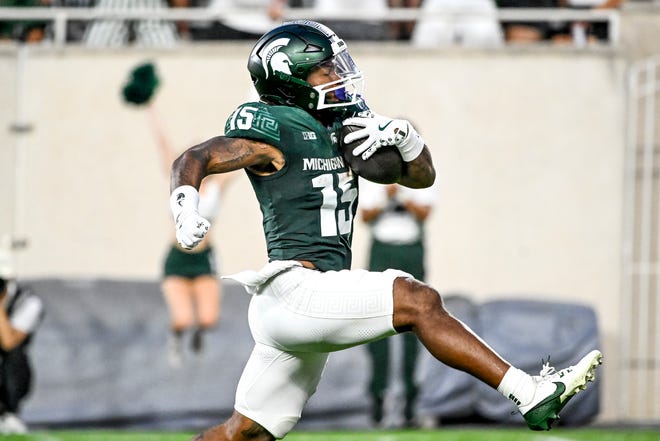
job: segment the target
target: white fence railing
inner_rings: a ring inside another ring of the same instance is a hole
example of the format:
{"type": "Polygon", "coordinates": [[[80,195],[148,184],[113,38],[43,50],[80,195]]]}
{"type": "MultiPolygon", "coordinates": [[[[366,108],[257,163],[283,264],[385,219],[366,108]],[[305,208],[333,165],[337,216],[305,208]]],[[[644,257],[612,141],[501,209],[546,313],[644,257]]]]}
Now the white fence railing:
{"type": "MultiPolygon", "coordinates": [[[[139,8],[122,10],[94,8],[28,8],[0,7],[0,21],[15,20],[40,20],[53,22],[53,40],[56,45],[66,44],[66,35],[67,23],[71,20],[93,21],[98,20],[141,20],[196,21],[220,20],[230,17],[234,18],[260,16],[264,14],[263,10],[230,8],[219,11],[203,8],[174,8],[153,9],[139,8]]],[[[470,12],[469,16],[482,15],[495,16],[498,21],[555,22],[607,22],[609,26],[609,42],[614,44],[618,43],[620,31],[620,15],[618,10],[580,10],[564,8],[498,8],[495,13],[483,12],[470,12]]],[[[362,20],[381,21],[402,21],[465,16],[469,13],[451,13],[409,8],[392,8],[381,11],[343,11],[323,12],[310,8],[285,8],[283,20],[301,19],[306,18],[318,20],[341,20],[358,21],[362,20]]]]}
{"type": "Polygon", "coordinates": [[[628,98],[627,121],[625,203],[624,212],[623,283],[621,313],[622,326],[620,362],[621,366],[619,414],[624,418],[652,421],[660,420],[660,203],[660,135],[657,128],[660,123],[660,56],[635,62],[629,69],[627,86],[628,98]]]}

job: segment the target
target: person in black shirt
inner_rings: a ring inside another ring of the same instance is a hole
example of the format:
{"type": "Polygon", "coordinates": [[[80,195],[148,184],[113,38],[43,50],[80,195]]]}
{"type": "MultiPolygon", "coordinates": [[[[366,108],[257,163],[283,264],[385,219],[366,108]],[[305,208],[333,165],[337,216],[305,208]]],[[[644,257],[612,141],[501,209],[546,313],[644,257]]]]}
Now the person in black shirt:
{"type": "Polygon", "coordinates": [[[0,433],[24,433],[28,431],[25,424],[19,417],[20,405],[30,392],[32,381],[32,370],[27,349],[33,335],[43,318],[43,304],[41,299],[28,289],[17,284],[11,268],[0,263],[0,433]]]}

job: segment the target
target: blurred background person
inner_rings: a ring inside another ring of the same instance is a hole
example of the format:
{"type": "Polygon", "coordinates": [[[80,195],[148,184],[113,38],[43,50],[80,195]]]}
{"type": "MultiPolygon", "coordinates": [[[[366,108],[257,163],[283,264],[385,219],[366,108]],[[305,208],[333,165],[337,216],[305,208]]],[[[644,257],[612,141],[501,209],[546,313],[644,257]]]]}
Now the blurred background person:
{"type": "Polygon", "coordinates": [[[32,338],[43,318],[43,304],[40,298],[26,288],[17,283],[15,273],[11,259],[11,251],[9,246],[3,246],[0,250],[0,434],[27,433],[27,427],[19,416],[21,405],[31,391],[33,374],[28,349],[32,338]]]}
{"type": "MultiPolygon", "coordinates": [[[[210,31],[213,25],[213,21],[209,19],[210,20],[194,20],[190,21],[184,20],[177,20],[173,23],[176,28],[178,38],[182,40],[201,40],[217,38],[211,35],[210,31]]],[[[203,9],[208,8],[210,3],[213,0],[167,0],[167,5],[171,8],[188,8],[203,9]]]]}
{"type": "MultiPolygon", "coordinates": [[[[395,40],[406,41],[410,40],[414,28],[416,24],[416,20],[409,20],[407,21],[394,21],[390,22],[390,27],[391,37],[395,40]]],[[[422,0],[388,0],[388,8],[418,8],[422,5],[422,0]]]]}
{"type": "MultiPolygon", "coordinates": [[[[391,39],[390,26],[386,21],[373,19],[355,20],[321,19],[320,21],[346,40],[384,41],[391,39]]],[[[321,14],[341,12],[373,14],[375,16],[386,13],[389,7],[387,0],[364,0],[360,1],[350,0],[309,0],[304,2],[304,6],[312,8],[315,14],[321,14]]]]}
{"type": "MultiPolygon", "coordinates": [[[[501,24],[506,42],[511,43],[533,43],[550,40],[556,32],[557,24],[547,21],[503,21],[501,24]]],[[[496,3],[499,8],[555,8],[559,7],[559,0],[496,0],[496,3]]]]}
{"type": "MultiPolygon", "coordinates": [[[[0,39],[14,39],[28,43],[37,43],[47,40],[52,39],[53,31],[53,21],[48,21],[28,20],[26,21],[0,21],[0,39]]],[[[54,7],[61,8],[90,7],[94,6],[96,0],[0,0],[0,6],[5,7],[54,7]]],[[[88,22],[85,20],[67,20],[66,29],[66,42],[78,42],[82,40],[88,22]]]]}
{"type": "MultiPolygon", "coordinates": [[[[179,41],[179,35],[175,23],[163,20],[148,20],[100,19],[92,22],[87,28],[83,39],[85,44],[90,47],[103,48],[115,48],[134,44],[139,47],[172,47],[179,41]]],[[[111,0],[99,0],[95,7],[99,11],[125,12],[131,10],[152,10],[156,11],[170,7],[165,0],[145,0],[139,1],[111,0]]]]}
{"type": "Polygon", "coordinates": [[[483,48],[493,48],[502,46],[504,41],[502,31],[497,16],[497,10],[494,0],[425,0],[422,5],[422,10],[425,17],[417,22],[411,37],[412,44],[418,47],[461,46],[483,48]],[[428,16],[439,13],[444,14],[440,16],[428,16]]]}
{"type": "MultiPolygon", "coordinates": [[[[66,42],[81,42],[83,39],[89,22],[86,20],[67,20],[66,31],[66,42]]],[[[43,0],[50,4],[50,6],[62,8],[92,8],[97,2],[97,0],[43,0]]],[[[48,26],[48,30],[49,34],[52,34],[52,28],[53,24],[51,21],[48,26]]]]}
{"type": "MultiPolygon", "coordinates": [[[[46,36],[46,29],[49,22],[34,20],[30,20],[8,21],[0,20],[0,40],[7,39],[12,39],[28,43],[37,43],[43,41],[46,36]]],[[[45,7],[51,4],[53,0],[0,0],[0,7],[45,7]]]]}
{"type": "MultiPolygon", "coordinates": [[[[602,21],[561,23],[558,29],[553,36],[553,41],[557,43],[571,43],[577,46],[582,46],[599,42],[607,42],[611,38],[608,20],[602,21]]],[[[619,9],[625,0],[558,0],[559,7],[575,9],[598,10],[619,9]]]]}
{"type": "MultiPolygon", "coordinates": [[[[203,3],[198,0],[168,0],[168,5],[172,8],[191,8],[203,6],[203,3]]],[[[187,40],[191,38],[191,22],[180,20],[175,22],[176,29],[179,36],[180,37],[187,40]]]]}
{"type": "Polygon", "coordinates": [[[253,40],[260,37],[264,33],[281,23],[287,1],[285,0],[210,0],[209,9],[214,12],[221,12],[231,9],[239,9],[246,13],[244,15],[226,16],[214,25],[214,34],[215,38],[227,40],[253,40]]]}
{"type": "Polygon", "coordinates": [[[171,7],[184,8],[196,8],[205,9],[211,17],[218,13],[226,15],[219,19],[212,18],[208,20],[180,21],[176,23],[179,34],[182,38],[199,41],[210,40],[251,40],[257,38],[270,29],[281,23],[285,8],[288,0],[168,0],[171,7]],[[240,12],[237,14],[227,13],[231,10],[240,12]]]}
{"type": "MultiPolygon", "coordinates": [[[[195,250],[183,250],[172,235],[163,264],[163,278],[161,287],[170,315],[170,335],[168,339],[168,361],[172,367],[180,367],[183,362],[185,333],[190,332],[190,349],[197,354],[201,353],[204,343],[204,334],[216,326],[220,317],[222,290],[218,277],[218,266],[215,253],[209,235],[195,250]]],[[[128,104],[147,109],[149,127],[156,142],[163,173],[168,177],[171,165],[177,154],[170,141],[156,107],[154,98],[160,82],[155,65],[147,61],[133,68],[122,90],[123,98],[128,104]]],[[[236,174],[230,173],[210,177],[205,179],[200,190],[200,209],[214,220],[217,216],[221,203],[221,195],[226,185],[236,174]]]]}
{"type": "MultiPolygon", "coordinates": [[[[371,236],[368,269],[372,271],[383,271],[389,268],[402,270],[411,274],[418,279],[424,281],[426,273],[425,266],[424,225],[436,202],[436,185],[423,189],[413,189],[396,184],[382,185],[361,179],[360,186],[359,206],[361,219],[368,224],[371,236]]],[[[383,339],[368,344],[367,348],[371,363],[371,376],[369,391],[372,403],[371,419],[375,425],[383,425],[385,413],[384,404],[390,376],[391,364],[390,356],[392,339],[383,339]]],[[[407,333],[397,336],[402,342],[402,367],[404,390],[403,417],[405,426],[412,427],[417,425],[415,414],[415,403],[417,395],[417,387],[414,376],[419,346],[418,340],[412,334],[407,333]]]]}
{"type": "MultiPolygon", "coordinates": [[[[168,345],[170,364],[174,367],[180,366],[183,361],[184,334],[190,331],[190,348],[195,353],[200,353],[203,348],[205,333],[216,326],[220,317],[222,293],[222,286],[218,277],[218,264],[215,251],[208,235],[195,250],[183,250],[173,236],[164,261],[163,272],[162,291],[169,310],[171,334],[168,345]]],[[[200,190],[199,209],[212,219],[216,219],[221,205],[222,194],[229,182],[235,174],[222,174],[205,179],[200,190]]],[[[162,163],[164,173],[168,174],[172,163],[177,156],[166,135],[154,104],[152,102],[147,108],[151,129],[156,140],[162,163]]]]}

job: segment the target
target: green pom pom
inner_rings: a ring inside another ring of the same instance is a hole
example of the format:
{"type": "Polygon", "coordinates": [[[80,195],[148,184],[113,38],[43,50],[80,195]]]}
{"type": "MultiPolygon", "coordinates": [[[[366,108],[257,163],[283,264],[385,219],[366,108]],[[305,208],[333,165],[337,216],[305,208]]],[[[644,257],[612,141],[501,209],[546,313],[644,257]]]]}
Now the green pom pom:
{"type": "Polygon", "coordinates": [[[141,105],[148,103],[153,96],[159,84],[159,80],[155,70],[155,66],[151,63],[145,63],[136,67],[132,70],[129,78],[122,91],[123,97],[125,101],[132,104],[141,105]]]}

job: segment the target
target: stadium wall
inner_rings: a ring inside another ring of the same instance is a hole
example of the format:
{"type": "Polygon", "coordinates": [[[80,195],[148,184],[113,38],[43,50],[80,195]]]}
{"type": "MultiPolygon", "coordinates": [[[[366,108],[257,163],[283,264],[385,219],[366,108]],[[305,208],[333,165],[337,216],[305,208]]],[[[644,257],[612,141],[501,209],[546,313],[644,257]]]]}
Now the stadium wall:
{"type": "MultiPolygon", "coordinates": [[[[429,280],[442,291],[465,292],[479,300],[508,297],[579,301],[596,308],[608,363],[606,377],[615,380],[619,330],[624,136],[624,84],[626,60],[613,50],[581,51],[543,48],[499,51],[418,51],[397,45],[351,45],[352,53],[367,77],[366,96],[371,107],[383,114],[408,117],[415,123],[433,151],[440,182],[439,204],[428,224],[429,280]]],[[[181,149],[223,132],[225,120],[233,109],[252,94],[245,66],[249,44],[184,46],[172,51],[119,50],[98,52],[75,47],[28,49],[21,76],[17,76],[17,48],[0,46],[0,82],[14,88],[0,88],[0,122],[4,128],[15,122],[17,111],[33,130],[21,132],[1,131],[0,207],[3,211],[0,228],[28,239],[29,247],[17,254],[18,270],[22,277],[102,278],[156,280],[159,276],[161,260],[173,228],[168,209],[168,177],[163,173],[144,110],[123,103],[119,92],[133,66],[148,59],[156,63],[162,82],[155,103],[174,145],[181,149]]],[[[266,260],[258,207],[245,177],[241,174],[229,188],[214,233],[224,273],[259,267],[266,260]]],[[[605,382],[602,419],[616,419],[616,381],[605,382]]],[[[357,222],[354,267],[365,265],[367,237],[364,226],[357,222]]]]}

